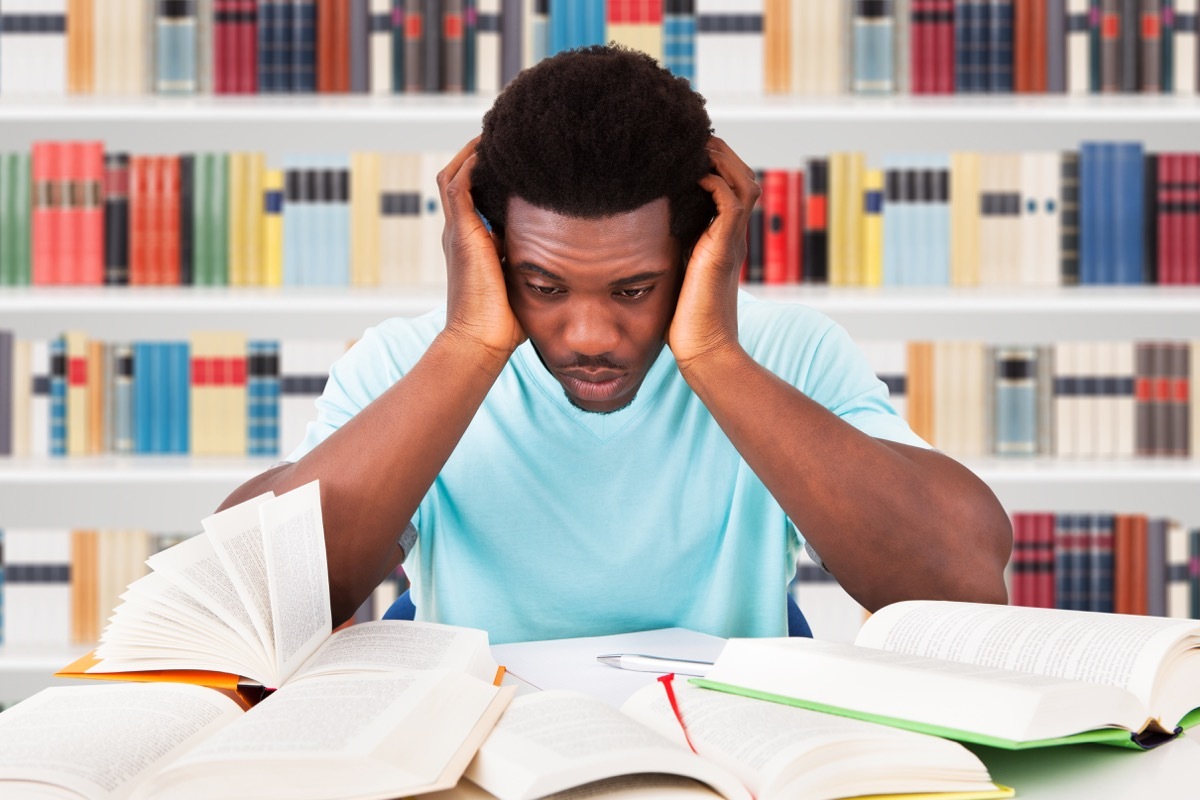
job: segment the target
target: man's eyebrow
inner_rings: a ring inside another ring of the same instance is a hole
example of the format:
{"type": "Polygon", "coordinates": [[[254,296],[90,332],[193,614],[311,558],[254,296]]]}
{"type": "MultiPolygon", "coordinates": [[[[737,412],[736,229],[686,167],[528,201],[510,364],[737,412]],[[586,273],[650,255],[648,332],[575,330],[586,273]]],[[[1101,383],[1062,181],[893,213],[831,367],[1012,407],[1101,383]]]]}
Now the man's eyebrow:
{"type": "MultiPolygon", "coordinates": [[[[610,282],[609,287],[620,287],[659,279],[667,275],[669,270],[659,270],[657,271],[647,271],[620,278],[610,282]]],[[[522,262],[514,266],[518,271],[531,272],[553,281],[563,282],[563,278],[552,272],[536,264],[529,262],[522,262]]]]}

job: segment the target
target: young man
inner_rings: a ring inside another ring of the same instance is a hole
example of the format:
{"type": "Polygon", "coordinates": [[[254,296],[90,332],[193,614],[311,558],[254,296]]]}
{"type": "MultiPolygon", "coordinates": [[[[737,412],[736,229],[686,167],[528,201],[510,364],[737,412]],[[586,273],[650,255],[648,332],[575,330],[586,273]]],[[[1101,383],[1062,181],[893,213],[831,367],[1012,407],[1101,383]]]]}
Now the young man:
{"type": "Polygon", "coordinates": [[[842,329],[805,306],[756,301],[738,292],[749,214],[759,193],[752,170],[712,131],[702,98],[647,57],[621,49],[597,47],[558,55],[519,75],[487,112],[481,137],[465,146],[437,177],[446,219],[443,238],[448,284],[447,307],[417,319],[393,319],[371,329],[333,368],[316,420],[289,461],[240,486],[224,505],[320,478],[334,619],[345,620],[399,560],[404,561],[420,618],[486,628],[494,642],[597,634],[678,625],[725,636],[783,635],[787,585],[805,539],[847,590],[869,609],[906,598],[948,598],[1001,603],[1012,529],[989,489],[965,468],[925,445],[889,407],[884,389],[842,329]]]}

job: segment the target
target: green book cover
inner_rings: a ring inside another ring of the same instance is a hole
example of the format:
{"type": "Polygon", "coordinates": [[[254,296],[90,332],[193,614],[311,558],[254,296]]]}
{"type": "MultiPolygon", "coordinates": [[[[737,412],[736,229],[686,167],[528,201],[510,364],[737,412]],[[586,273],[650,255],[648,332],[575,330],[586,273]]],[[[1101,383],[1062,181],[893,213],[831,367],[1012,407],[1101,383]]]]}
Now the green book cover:
{"type": "Polygon", "coordinates": [[[12,286],[15,282],[15,269],[13,265],[15,260],[15,215],[12,209],[12,194],[9,177],[10,170],[9,165],[10,160],[8,154],[0,154],[0,286],[12,286]]]}
{"type": "Polygon", "coordinates": [[[31,158],[28,153],[11,154],[10,168],[14,176],[15,193],[12,207],[15,214],[13,229],[15,233],[15,254],[14,265],[16,285],[26,286],[31,284],[31,158]]]}
{"type": "Polygon", "coordinates": [[[213,158],[211,154],[197,153],[193,161],[193,232],[193,283],[197,286],[213,286],[211,248],[212,239],[209,200],[212,184],[212,172],[213,158]]]}
{"type": "Polygon", "coordinates": [[[212,216],[210,259],[211,257],[213,285],[229,286],[229,211],[230,205],[229,158],[227,153],[218,153],[213,155],[212,185],[209,197],[212,216]]]}

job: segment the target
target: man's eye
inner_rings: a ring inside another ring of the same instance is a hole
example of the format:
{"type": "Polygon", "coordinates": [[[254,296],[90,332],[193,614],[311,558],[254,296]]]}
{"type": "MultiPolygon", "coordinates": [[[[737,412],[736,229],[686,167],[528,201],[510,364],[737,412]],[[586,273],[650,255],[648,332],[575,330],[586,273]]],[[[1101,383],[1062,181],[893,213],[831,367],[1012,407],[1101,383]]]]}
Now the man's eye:
{"type": "Polygon", "coordinates": [[[635,288],[622,289],[618,293],[619,296],[625,299],[638,299],[650,293],[653,287],[639,287],[635,288]]]}
{"type": "Polygon", "coordinates": [[[531,283],[527,283],[527,286],[534,292],[541,295],[549,296],[553,296],[561,293],[562,290],[556,287],[531,283]]]}

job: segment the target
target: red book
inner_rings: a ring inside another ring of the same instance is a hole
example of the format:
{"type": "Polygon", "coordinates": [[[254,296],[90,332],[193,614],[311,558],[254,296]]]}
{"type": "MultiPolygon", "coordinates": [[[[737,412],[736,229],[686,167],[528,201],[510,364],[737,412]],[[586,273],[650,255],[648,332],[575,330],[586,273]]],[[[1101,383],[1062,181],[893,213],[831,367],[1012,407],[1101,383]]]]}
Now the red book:
{"type": "Polygon", "coordinates": [[[1181,249],[1172,283],[1187,283],[1189,276],[1196,276],[1198,258],[1200,260],[1200,154],[1188,153],[1179,157],[1181,164],[1179,171],[1180,179],[1180,198],[1183,207],[1181,249]]]}
{"type": "Polygon", "coordinates": [[[763,284],[782,284],[786,282],[788,268],[787,261],[786,220],[788,208],[788,178],[787,171],[779,169],[770,169],[765,172],[762,195],[764,252],[763,259],[763,284]]]}
{"type": "Polygon", "coordinates": [[[133,155],[130,159],[129,174],[129,218],[130,222],[129,243],[129,285],[145,285],[149,283],[147,259],[148,231],[150,224],[148,202],[150,191],[147,184],[148,176],[146,164],[150,157],[133,155]]]}
{"type": "Polygon", "coordinates": [[[1131,608],[1129,613],[1145,616],[1148,612],[1148,519],[1144,514],[1132,515],[1129,551],[1131,588],[1130,592],[1131,608]]]}
{"type": "Polygon", "coordinates": [[[82,230],[82,154],[79,142],[71,141],[58,143],[60,184],[57,259],[57,276],[54,283],[72,285],[78,284],[81,278],[79,263],[82,255],[80,235],[82,230]]]}
{"type": "Polygon", "coordinates": [[[102,285],[104,281],[105,258],[104,243],[104,197],[103,188],[105,177],[103,143],[98,141],[76,143],[76,161],[79,178],[78,193],[77,263],[75,281],[83,285],[102,285]]]}
{"type": "Polygon", "coordinates": [[[1013,551],[1011,565],[1010,605],[1028,607],[1033,605],[1031,573],[1032,559],[1031,559],[1034,529],[1031,513],[1019,512],[1012,515],[1013,533],[1013,551]]]}
{"type": "Polygon", "coordinates": [[[316,39],[317,93],[334,93],[334,16],[336,0],[316,0],[316,39]]]}
{"type": "Polygon", "coordinates": [[[1133,571],[1134,561],[1132,527],[1132,515],[1118,514],[1115,518],[1115,528],[1113,546],[1113,559],[1114,563],[1113,576],[1113,612],[1120,614],[1133,613],[1133,571]]]}
{"type": "Polygon", "coordinates": [[[935,78],[935,91],[940,94],[953,94],[955,90],[955,0],[941,0],[935,30],[936,73],[935,78]]]}
{"type": "Polygon", "coordinates": [[[66,160],[66,144],[59,142],[35,142],[32,148],[31,174],[33,195],[31,201],[31,259],[32,281],[35,285],[58,285],[64,282],[64,256],[66,208],[70,190],[66,160]]]}
{"type": "Polygon", "coordinates": [[[228,94],[236,91],[235,75],[237,71],[236,36],[235,27],[239,0],[213,0],[213,42],[212,65],[214,94],[228,94]]]}
{"type": "Polygon", "coordinates": [[[1162,284],[1170,284],[1179,257],[1181,233],[1180,216],[1180,202],[1175,184],[1178,160],[1176,154],[1162,153],[1158,156],[1157,167],[1158,172],[1157,205],[1158,260],[1156,266],[1157,283],[1162,284]]]}
{"type": "Polygon", "coordinates": [[[1055,552],[1054,541],[1056,518],[1054,513],[1040,513],[1036,515],[1038,551],[1037,549],[1037,568],[1036,575],[1037,587],[1036,606],[1042,608],[1056,608],[1055,585],[1055,552]]]}
{"type": "Polygon", "coordinates": [[[911,5],[910,38],[910,90],[912,94],[928,94],[932,92],[931,66],[933,62],[932,46],[932,11],[936,4],[936,0],[912,0],[911,5]]]}
{"type": "Polygon", "coordinates": [[[180,285],[180,163],[177,155],[159,158],[159,175],[161,184],[159,216],[157,227],[160,232],[160,242],[161,256],[160,273],[163,283],[174,286],[180,285]]]}
{"type": "Polygon", "coordinates": [[[333,59],[333,92],[349,94],[351,88],[350,69],[350,0],[334,0],[333,59]]]}
{"type": "Polygon", "coordinates": [[[238,85],[236,90],[245,94],[257,94],[257,38],[258,34],[257,3],[253,0],[242,0],[241,11],[237,28],[237,52],[240,60],[238,85]]]}
{"type": "Polygon", "coordinates": [[[804,185],[804,175],[802,170],[789,170],[787,197],[788,201],[785,225],[787,258],[786,283],[797,284],[801,282],[803,271],[803,243],[804,185]]]}
{"type": "Polygon", "coordinates": [[[145,233],[146,237],[145,256],[146,282],[151,285],[163,285],[165,281],[165,270],[163,262],[162,195],[162,169],[160,157],[145,157],[144,164],[146,193],[144,197],[146,208],[145,216],[146,224],[145,233]]]}

